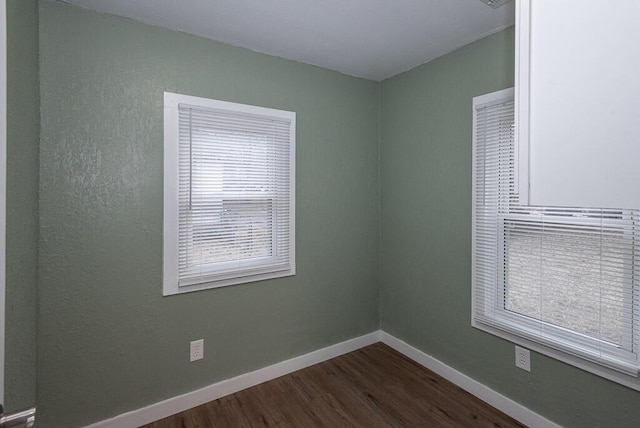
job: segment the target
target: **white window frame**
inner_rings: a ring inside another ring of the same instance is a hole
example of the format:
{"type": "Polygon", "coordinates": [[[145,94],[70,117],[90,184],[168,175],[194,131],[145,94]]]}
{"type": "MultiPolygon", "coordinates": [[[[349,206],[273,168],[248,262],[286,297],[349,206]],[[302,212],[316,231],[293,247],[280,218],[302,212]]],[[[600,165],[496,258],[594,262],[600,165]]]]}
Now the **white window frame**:
{"type": "Polygon", "coordinates": [[[164,210],[163,233],[163,296],[176,294],[295,275],[295,144],[296,114],[293,112],[249,105],[165,92],[164,97],[164,210]],[[178,251],[179,241],[179,109],[180,105],[206,109],[213,109],[241,115],[251,115],[288,121],[290,125],[289,154],[289,182],[288,263],[278,265],[270,263],[272,257],[257,258],[239,262],[221,262],[209,265],[215,268],[206,276],[206,280],[195,280],[179,281],[178,251]]]}
{"type": "MultiPolygon", "coordinates": [[[[500,303],[501,309],[496,319],[506,327],[515,326],[519,330],[518,334],[524,337],[530,337],[534,340],[541,340],[568,353],[575,353],[575,348],[581,348],[587,351],[591,349],[601,348],[604,352],[604,356],[600,354],[594,354],[594,362],[606,366],[607,362],[599,360],[610,358],[610,367],[615,370],[621,371],[633,376],[637,376],[638,370],[638,364],[633,365],[617,362],[634,356],[634,354],[602,340],[543,321],[534,320],[526,316],[504,309],[506,298],[500,303]]],[[[598,224],[597,220],[581,217],[571,217],[544,215],[545,222],[550,224],[577,225],[597,228],[598,224]]],[[[522,219],[527,216],[520,214],[509,213],[498,217],[499,226],[503,231],[505,222],[522,219]]],[[[624,325],[624,335],[630,343],[634,327],[629,323],[624,325]]],[[[498,294],[505,296],[505,281],[498,285],[498,294]]],[[[498,255],[502,261],[505,256],[503,252],[498,255]]],[[[504,272],[500,269],[499,276],[503,276],[504,272]]],[[[587,358],[583,355],[579,358],[587,358]]],[[[501,232],[500,237],[505,235],[501,232]]]]}
{"type": "MultiPolygon", "coordinates": [[[[473,189],[472,214],[473,229],[472,246],[472,304],[471,325],[476,328],[569,364],[640,391],[640,380],[638,376],[640,365],[636,362],[622,361],[634,354],[603,341],[541,321],[535,320],[508,310],[504,308],[504,297],[501,302],[499,295],[504,296],[504,283],[496,283],[496,292],[479,297],[476,288],[476,232],[476,185],[473,189]],[[605,356],[595,354],[592,360],[585,354],[585,349],[598,347],[605,349],[605,356]],[[478,311],[492,312],[492,322],[482,322],[475,318],[478,311]]],[[[478,108],[509,101],[515,96],[512,88],[473,98],[473,139],[474,143],[473,164],[473,176],[475,182],[476,172],[476,116],[478,108]]],[[[565,217],[546,215],[545,221],[567,224],[597,225],[593,220],[579,216],[565,217]]],[[[519,135],[516,127],[515,162],[516,169],[521,167],[528,151],[528,139],[518,140],[519,135]]],[[[519,170],[515,170],[515,186],[517,193],[526,192],[528,185],[528,177],[519,170]]],[[[498,213],[498,227],[503,229],[505,221],[518,219],[518,213],[498,213]]],[[[640,334],[640,327],[635,320],[625,327],[635,330],[635,334],[640,334]]],[[[497,258],[504,258],[504,253],[498,251],[497,258]]],[[[625,336],[630,336],[631,332],[625,330],[625,336]]],[[[522,208],[535,210],[535,206],[522,208]]]]}

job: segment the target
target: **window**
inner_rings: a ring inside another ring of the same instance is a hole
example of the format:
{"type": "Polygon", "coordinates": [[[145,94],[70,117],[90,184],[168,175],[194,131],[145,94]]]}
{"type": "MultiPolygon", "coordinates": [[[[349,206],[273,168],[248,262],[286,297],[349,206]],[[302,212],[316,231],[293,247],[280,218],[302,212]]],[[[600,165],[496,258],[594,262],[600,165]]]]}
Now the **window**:
{"type": "Polygon", "coordinates": [[[519,189],[529,184],[520,178],[518,156],[526,149],[517,146],[515,141],[513,91],[512,89],[474,98],[473,223],[473,307],[472,320],[474,326],[586,369],[614,379],[621,374],[638,377],[638,353],[640,346],[640,273],[639,210],[623,209],[529,206],[520,204],[519,189]]]}
{"type": "Polygon", "coordinates": [[[293,275],[295,271],[295,247],[294,242],[295,220],[295,113],[170,93],[165,93],[164,142],[164,295],[293,275]]]}

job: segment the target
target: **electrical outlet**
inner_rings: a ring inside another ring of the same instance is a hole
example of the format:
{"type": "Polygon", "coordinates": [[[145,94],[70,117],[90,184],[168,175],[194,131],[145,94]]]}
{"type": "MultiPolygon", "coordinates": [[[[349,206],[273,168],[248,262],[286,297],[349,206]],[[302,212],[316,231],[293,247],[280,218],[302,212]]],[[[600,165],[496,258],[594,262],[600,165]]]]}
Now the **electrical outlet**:
{"type": "Polygon", "coordinates": [[[529,372],[531,371],[530,366],[530,350],[515,346],[515,363],[516,367],[520,368],[529,372]]]}
{"type": "Polygon", "coordinates": [[[190,362],[193,362],[204,358],[204,339],[200,339],[195,341],[190,342],[190,362]]]}

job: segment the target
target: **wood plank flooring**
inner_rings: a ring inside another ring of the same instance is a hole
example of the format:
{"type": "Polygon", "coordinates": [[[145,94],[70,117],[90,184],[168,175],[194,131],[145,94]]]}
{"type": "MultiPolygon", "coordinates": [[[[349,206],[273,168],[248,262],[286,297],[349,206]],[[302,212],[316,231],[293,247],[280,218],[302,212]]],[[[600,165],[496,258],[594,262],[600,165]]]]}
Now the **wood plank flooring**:
{"type": "Polygon", "coordinates": [[[145,426],[144,428],[283,427],[456,427],[523,427],[520,423],[495,409],[458,387],[380,342],[353,352],[211,402],[145,426]]]}

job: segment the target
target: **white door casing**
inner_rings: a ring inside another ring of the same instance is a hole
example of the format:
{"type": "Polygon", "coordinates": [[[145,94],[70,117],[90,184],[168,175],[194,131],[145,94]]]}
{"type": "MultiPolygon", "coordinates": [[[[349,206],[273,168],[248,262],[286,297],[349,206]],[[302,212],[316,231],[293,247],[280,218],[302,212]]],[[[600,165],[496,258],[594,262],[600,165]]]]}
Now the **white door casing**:
{"type": "Polygon", "coordinates": [[[6,40],[7,36],[6,31],[6,0],[0,0],[0,114],[0,403],[4,403],[5,396],[4,391],[5,333],[5,293],[6,263],[6,186],[7,116],[7,51],[6,40]]]}

